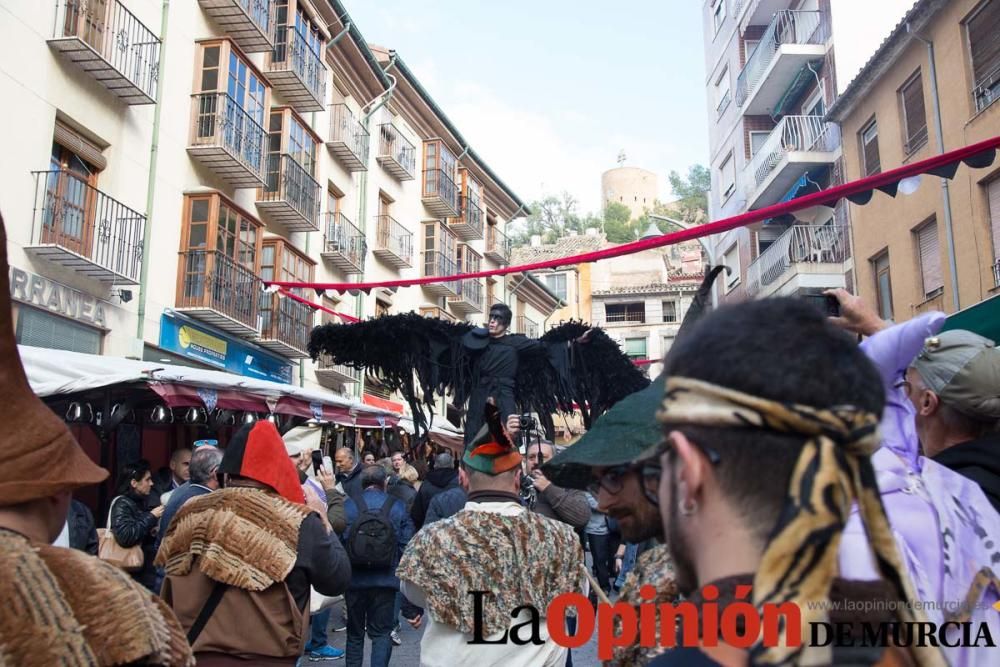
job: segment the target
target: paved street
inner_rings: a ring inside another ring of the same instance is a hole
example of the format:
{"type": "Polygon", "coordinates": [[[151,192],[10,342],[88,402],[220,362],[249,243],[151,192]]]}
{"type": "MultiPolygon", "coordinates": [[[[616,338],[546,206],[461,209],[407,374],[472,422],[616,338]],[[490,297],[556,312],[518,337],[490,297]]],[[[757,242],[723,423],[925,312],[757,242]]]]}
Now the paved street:
{"type": "MultiPolygon", "coordinates": [[[[390,667],[411,667],[419,665],[420,645],[422,630],[414,630],[404,622],[400,632],[403,642],[402,646],[394,647],[390,667]]],[[[596,656],[596,632],[595,637],[585,647],[573,651],[573,667],[598,667],[601,663],[596,656]]],[[[341,649],[345,648],[346,638],[346,632],[329,632],[329,638],[330,644],[341,649]]],[[[365,666],[370,655],[370,643],[366,641],[365,666]]],[[[333,613],[334,621],[338,620],[339,610],[339,604],[333,613]]],[[[327,664],[335,665],[343,664],[342,659],[327,664]]],[[[305,662],[304,666],[323,664],[305,662]]]]}

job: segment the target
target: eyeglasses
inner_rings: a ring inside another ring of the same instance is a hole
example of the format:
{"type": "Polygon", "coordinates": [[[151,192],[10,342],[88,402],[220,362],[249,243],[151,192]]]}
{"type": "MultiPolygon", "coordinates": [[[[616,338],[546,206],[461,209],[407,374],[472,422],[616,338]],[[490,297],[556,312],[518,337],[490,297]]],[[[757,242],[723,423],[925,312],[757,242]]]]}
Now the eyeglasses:
{"type": "Polygon", "coordinates": [[[613,495],[620,493],[624,487],[626,477],[633,472],[638,472],[645,498],[654,504],[658,502],[657,495],[659,480],[663,469],[658,463],[648,462],[639,463],[625,464],[612,467],[605,470],[595,479],[590,482],[587,489],[593,496],[597,497],[601,488],[613,495]]]}

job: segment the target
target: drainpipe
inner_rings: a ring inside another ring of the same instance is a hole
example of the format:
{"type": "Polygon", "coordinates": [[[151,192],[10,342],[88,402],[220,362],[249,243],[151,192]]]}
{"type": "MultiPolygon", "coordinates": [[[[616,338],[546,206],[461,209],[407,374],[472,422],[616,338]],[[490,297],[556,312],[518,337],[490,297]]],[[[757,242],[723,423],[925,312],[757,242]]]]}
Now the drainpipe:
{"type": "Polygon", "coordinates": [[[143,234],[139,292],[137,306],[136,352],[141,360],[144,344],[144,332],[151,238],[150,230],[152,221],[158,159],[158,149],[161,114],[163,103],[163,84],[165,72],[167,37],[170,0],[163,0],[161,15],[161,46],[157,74],[157,88],[150,153],[150,165],[147,183],[146,212],[147,217],[143,234]]]}
{"type": "MultiPolygon", "coordinates": [[[[397,82],[396,78],[388,74],[388,70],[394,66],[397,56],[393,51],[389,61],[383,71],[391,81],[389,89],[362,107],[362,115],[361,123],[365,131],[369,131],[371,117],[392,98],[397,82]],[[364,113],[365,108],[379,100],[369,112],[364,113]]],[[[359,223],[366,232],[366,239],[368,226],[367,213],[367,171],[362,171],[359,177],[359,196],[360,200],[358,217],[359,223]]],[[[355,298],[355,316],[359,319],[363,319],[363,298],[360,292],[355,298]]],[[[356,397],[360,399],[364,393],[365,379],[363,373],[357,385],[357,393],[356,397]]],[[[363,282],[365,274],[360,274],[355,277],[355,282],[363,282]]]]}
{"type": "MultiPolygon", "coordinates": [[[[951,200],[948,179],[941,178],[943,206],[949,265],[950,278],[952,285],[952,302],[955,313],[961,309],[953,226],[951,200]]],[[[929,63],[929,74],[934,114],[935,127],[937,136],[937,148],[939,153],[944,153],[943,128],[936,72],[936,62],[933,42],[925,39],[913,30],[911,24],[907,22],[907,32],[916,39],[926,45],[929,63]]]]}

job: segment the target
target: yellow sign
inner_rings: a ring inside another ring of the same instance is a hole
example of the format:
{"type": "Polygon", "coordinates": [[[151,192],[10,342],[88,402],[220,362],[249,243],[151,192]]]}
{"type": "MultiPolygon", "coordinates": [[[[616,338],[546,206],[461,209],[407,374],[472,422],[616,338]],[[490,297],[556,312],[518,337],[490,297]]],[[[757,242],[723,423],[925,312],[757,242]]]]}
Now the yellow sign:
{"type": "Polygon", "coordinates": [[[187,326],[180,326],[178,333],[178,341],[181,347],[185,349],[189,348],[192,344],[205,351],[213,352],[225,358],[228,343],[224,340],[187,326]]]}

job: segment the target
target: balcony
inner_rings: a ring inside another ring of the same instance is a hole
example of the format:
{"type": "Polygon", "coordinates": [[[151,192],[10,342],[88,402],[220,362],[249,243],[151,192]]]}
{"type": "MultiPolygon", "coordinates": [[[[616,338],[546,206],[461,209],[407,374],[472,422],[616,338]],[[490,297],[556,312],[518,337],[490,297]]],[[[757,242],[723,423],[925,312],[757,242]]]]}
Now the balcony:
{"type": "Polygon", "coordinates": [[[146,217],[88,184],[76,174],[66,171],[35,172],[35,203],[32,221],[31,243],[24,248],[29,254],[66,267],[80,274],[104,283],[139,284],[143,237],[146,217]]]}
{"type": "Polygon", "coordinates": [[[483,239],[485,214],[481,204],[480,195],[470,191],[466,194],[461,196],[460,200],[461,206],[460,216],[449,221],[449,227],[461,240],[468,241],[483,239]]]}
{"type": "Polygon", "coordinates": [[[499,230],[496,225],[488,225],[486,229],[486,235],[485,256],[500,264],[509,264],[511,251],[511,243],[507,236],[499,230]]]}
{"type": "Polygon", "coordinates": [[[269,217],[282,224],[291,232],[310,232],[319,230],[320,200],[320,184],[289,154],[272,154],[267,157],[268,166],[265,187],[258,189],[256,204],[259,209],[268,213],[269,217]]]}
{"type": "Polygon", "coordinates": [[[342,390],[345,385],[360,382],[361,374],[360,370],[341,364],[335,364],[329,355],[321,355],[318,359],[314,370],[318,383],[323,387],[337,391],[342,390]]]}
{"type": "Polygon", "coordinates": [[[98,2],[83,0],[57,0],[55,31],[53,37],[48,40],[50,47],[85,71],[124,103],[130,105],[154,104],[156,100],[158,71],[161,41],[117,0],[98,2]]]}
{"type": "Polygon", "coordinates": [[[749,209],[756,209],[777,202],[807,170],[836,162],[840,154],[840,134],[837,124],[823,122],[822,116],[785,116],[770,134],[764,143],[757,151],[746,168],[745,182],[748,190],[747,205],[749,209]]]}
{"type": "Polygon", "coordinates": [[[813,226],[797,225],[791,227],[768,247],[747,269],[747,297],[752,298],[793,295],[805,290],[845,288],[844,263],[851,257],[847,226],[839,225],[813,226]]]}
{"type": "Polygon", "coordinates": [[[313,324],[314,311],[308,306],[302,303],[278,294],[262,293],[260,297],[261,333],[258,345],[287,358],[301,358],[308,357],[307,348],[313,324]]]}
{"type": "Polygon", "coordinates": [[[262,52],[271,51],[274,46],[275,20],[275,6],[273,0],[198,0],[203,9],[225,33],[234,39],[245,52],[262,52]]]}
{"type": "Polygon", "coordinates": [[[483,285],[480,279],[465,279],[452,283],[456,288],[457,296],[453,297],[449,299],[449,306],[457,313],[464,315],[475,313],[482,313],[484,309],[484,292],[483,285]]]}
{"type": "Polygon", "coordinates": [[[774,17],[767,30],[754,50],[747,58],[746,63],[737,80],[736,101],[744,115],[768,115],[777,105],[799,71],[808,64],[823,59],[827,49],[826,43],[830,35],[829,23],[821,11],[780,11],[774,17]]]}
{"type": "Polygon", "coordinates": [[[531,338],[539,338],[540,329],[539,324],[524,316],[518,316],[516,321],[517,327],[517,332],[525,335],[531,338]]]}
{"type": "MultiPolygon", "coordinates": [[[[423,268],[422,277],[446,277],[458,274],[456,262],[450,257],[440,251],[424,251],[423,256],[423,268]]],[[[458,293],[458,281],[449,281],[422,285],[425,291],[438,297],[456,297],[458,293]]]]}
{"type": "Polygon", "coordinates": [[[301,113],[325,110],[325,105],[327,68],[322,61],[321,56],[314,51],[300,32],[293,26],[278,28],[286,33],[286,41],[278,42],[270,55],[267,70],[267,77],[274,89],[281,94],[288,104],[301,113]]]}
{"type": "Polygon", "coordinates": [[[733,8],[733,14],[739,26],[740,36],[744,34],[749,25],[767,25],[778,11],[786,9],[789,4],[787,0],[737,0],[733,8]]]}
{"type": "Polygon", "coordinates": [[[977,81],[973,91],[973,95],[977,113],[983,111],[995,101],[1000,98],[1000,67],[998,67],[980,81],[977,81]]]}
{"type": "Polygon", "coordinates": [[[266,133],[263,127],[232,98],[226,93],[204,93],[193,95],[191,133],[188,152],[218,176],[238,188],[250,188],[265,185],[265,157],[266,133]]]}
{"type": "Polygon", "coordinates": [[[322,251],[322,257],[332,265],[346,274],[358,274],[364,272],[367,245],[364,233],[345,216],[338,212],[327,212],[326,234],[322,251]]]}
{"type": "Polygon", "coordinates": [[[356,119],[350,109],[344,104],[335,104],[330,106],[330,137],[326,145],[349,172],[366,171],[369,155],[369,133],[356,119]]]}
{"type": "Polygon", "coordinates": [[[441,169],[429,169],[423,171],[423,189],[422,200],[426,208],[433,214],[441,218],[455,218],[459,216],[459,207],[458,188],[451,176],[441,169]]]}
{"type": "Polygon", "coordinates": [[[419,314],[423,317],[435,318],[455,322],[456,318],[445,310],[436,306],[434,307],[423,307],[419,308],[419,314]]]}
{"type": "Polygon", "coordinates": [[[376,159],[383,168],[398,180],[403,181],[413,180],[415,178],[416,154],[415,146],[403,136],[401,132],[391,123],[384,123],[379,126],[379,149],[376,159]]]}
{"type": "Polygon", "coordinates": [[[373,254],[387,264],[398,269],[408,268],[412,266],[413,256],[413,234],[393,218],[387,215],[378,215],[376,219],[376,243],[373,254]]]}
{"type": "Polygon", "coordinates": [[[260,299],[262,283],[259,277],[250,269],[219,252],[202,250],[189,250],[180,252],[178,287],[176,310],[184,313],[241,337],[257,336],[260,299]]]}

